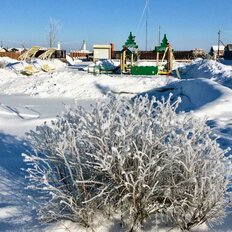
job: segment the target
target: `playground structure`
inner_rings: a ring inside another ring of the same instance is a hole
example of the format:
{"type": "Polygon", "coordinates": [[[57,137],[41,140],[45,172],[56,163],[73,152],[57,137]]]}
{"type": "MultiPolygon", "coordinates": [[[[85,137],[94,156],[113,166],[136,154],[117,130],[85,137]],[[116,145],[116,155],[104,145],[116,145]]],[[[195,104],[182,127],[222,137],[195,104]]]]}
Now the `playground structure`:
{"type": "Polygon", "coordinates": [[[21,55],[19,56],[19,60],[23,60],[25,61],[29,59],[34,58],[36,53],[40,50],[40,47],[38,46],[33,46],[33,47],[26,51],[21,55]]]}
{"type": "Polygon", "coordinates": [[[156,64],[158,68],[158,75],[170,75],[172,71],[173,63],[174,58],[173,51],[170,44],[169,44],[165,33],[161,44],[160,45],[155,47],[155,50],[157,54],[156,57],[156,64]],[[162,55],[162,59],[160,63],[160,54],[162,55]]]}
{"type": "Polygon", "coordinates": [[[130,73],[131,69],[134,65],[135,61],[137,61],[138,55],[138,46],[135,42],[135,36],[132,35],[132,33],[131,31],[127,40],[123,46],[123,48],[121,52],[120,67],[121,73],[126,74],[130,73]]]}
{"type": "Polygon", "coordinates": [[[139,66],[137,63],[138,56],[139,52],[138,51],[138,47],[135,41],[135,36],[133,36],[131,31],[127,40],[123,46],[123,50],[121,52],[120,66],[120,70],[121,74],[143,75],[170,75],[172,71],[174,58],[173,53],[173,51],[170,44],[169,44],[165,33],[161,44],[160,45],[155,47],[155,50],[157,54],[156,59],[156,65],[152,66],[139,66]],[[162,57],[161,61],[160,57],[162,57]]]}
{"type": "MultiPolygon", "coordinates": [[[[35,54],[39,51],[40,47],[38,46],[33,46],[33,47],[29,49],[29,50],[25,52],[21,55],[20,54],[19,59],[24,61],[28,61],[35,57],[35,54]]],[[[23,65],[23,69],[21,70],[21,74],[29,76],[37,73],[38,72],[40,71],[32,65],[30,64],[26,64],[28,65],[23,65]]]]}
{"type": "MultiPolygon", "coordinates": [[[[40,49],[40,47],[38,46],[34,46],[19,56],[19,59],[27,62],[34,58],[36,54],[40,49]]],[[[21,74],[30,76],[31,75],[38,73],[40,70],[30,63],[27,63],[27,65],[23,65],[23,69],[21,70],[21,74]]],[[[38,58],[42,60],[49,60],[56,50],[55,48],[49,48],[49,49],[41,54],[38,58]]],[[[50,66],[46,63],[45,63],[40,66],[42,71],[47,72],[54,70],[54,68],[48,67],[50,66]]]]}
{"type": "MultiPolygon", "coordinates": [[[[120,74],[143,75],[169,75],[172,73],[174,57],[173,50],[171,46],[168,42],[166,34],[165,33],[162,42],[159,46],[156,46],[154,52],[155,52],[154,59],[156,55],[156,62],[154,62],[154,65],[139,65],[138,60],[140,52],[139,53],[138,46],[135,41],[135,36],[132,35],[131,31],[126,41],[123,45],[123,49],[120,52],[120,64],[115,65],[116,63],[111,60],[111,56],[112,48],[110,45],[94,45],[94,63],[88,66],[88,72],[95,74],[117,74],[122,73],[120,74]]],[[[177,76],[180,78],[178,70],[176,69],[177,76]]]]}
{"type": "MultiPolygon", "coordinates": [[[[47,60],[51,59],[51,56],[55,53],[56,49],[54,48],[49,48],[48,50],[41,54],[38,58],[42,60],[47,60]]],[[[41,67],[41,69],[45,72],[53,71],[55,69],[51,67],[46,63],[43,63],[41,67]]]]}
{"type": "Polygon", "coordinates": [[[42,60],[50,59],[53,54],[55,53],[56,49],[54,48],[49,48],[48,50],[43,53],[39,56],[37,57],[42,60]]]}

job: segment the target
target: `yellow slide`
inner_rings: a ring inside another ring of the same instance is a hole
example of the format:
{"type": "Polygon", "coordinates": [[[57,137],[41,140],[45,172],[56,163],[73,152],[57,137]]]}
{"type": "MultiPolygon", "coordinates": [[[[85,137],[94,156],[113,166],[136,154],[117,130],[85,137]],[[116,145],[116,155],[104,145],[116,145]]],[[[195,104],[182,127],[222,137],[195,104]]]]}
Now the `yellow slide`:
{"type": "MultiPolygon", "coordinates": [[[[39,56],[38,58],[43,60],[47,60],[51,58],[52,54],[55,54],[53,53],[57,50],[54,48],[49,48],[49,49],[39,56]]],[[[47,64],[43,64],[41,67],[41,69],[45,72],[53,71],[55,69],[51,67],[47,64]]]]}
{"type": "Polygon", "coordinates": [[[40,47],[38,46],[34,46],[27,51],[20,55],[19,58],[20,60],[24,60],[34,57],[37,51],[39,51],[40,47]]]}
{"type": "Polygon", "coordinates": [[[31,65],[26,65],[28,66],[25,66],[23,70],[21,72],[22,74],[27,75],[29,76],[34,74],[38,72],[39,72],[39,70],[35,68],[31,65]]]}

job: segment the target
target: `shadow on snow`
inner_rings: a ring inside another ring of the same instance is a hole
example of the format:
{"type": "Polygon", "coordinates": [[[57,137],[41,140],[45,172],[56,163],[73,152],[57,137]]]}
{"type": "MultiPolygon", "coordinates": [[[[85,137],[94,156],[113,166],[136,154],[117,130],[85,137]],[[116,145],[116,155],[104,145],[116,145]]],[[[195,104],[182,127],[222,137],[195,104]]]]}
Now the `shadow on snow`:
{"type": "Polygon", "coordinates": [[[0,196],[0,231],[41,231],[41,226],[37,220],[35,210],[34,212],[32,202],[30,196],[32,191],[25,189],[28,181],[24,178],[26,173],[25,173],[20,169],[26,167],[26,165],[23,161],[23,156],[22,158],[21,153],[26,151],[28,148],[23,141],[16,138],[10,135],[0,133],[0,196]]]}

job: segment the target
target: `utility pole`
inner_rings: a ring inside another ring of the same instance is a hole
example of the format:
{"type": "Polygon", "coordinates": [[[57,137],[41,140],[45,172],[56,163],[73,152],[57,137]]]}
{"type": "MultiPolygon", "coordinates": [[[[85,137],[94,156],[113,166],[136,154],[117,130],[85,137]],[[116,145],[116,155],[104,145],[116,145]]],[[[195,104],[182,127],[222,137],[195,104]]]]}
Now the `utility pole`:
{"type": "Polygon", "coordinates": [[[218,36],[218,54],[217,55],[219,56],[217,56],[219,60],[220,51],[220,47],[219,49],[221,38],[220,39],[221,35],[221,31],[219,29],[218,36]]]}
{"type": "Polygon", "coordinates": [[[146,43],[145,50],[147,51],[148,37],[148,4],[149,0],[146,0],[146,43]]]}

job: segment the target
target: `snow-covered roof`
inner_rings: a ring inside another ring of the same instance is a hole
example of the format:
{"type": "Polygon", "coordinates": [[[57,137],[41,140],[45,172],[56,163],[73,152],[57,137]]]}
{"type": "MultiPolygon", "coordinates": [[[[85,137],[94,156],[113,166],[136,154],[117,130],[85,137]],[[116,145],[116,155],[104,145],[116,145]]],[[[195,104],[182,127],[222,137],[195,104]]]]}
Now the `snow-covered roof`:
{"type": "Polygon", "coordinates": [[[74,53],[79,53],[88,54],[92,52],[88,50],[72,50],[69,52],[74,53]]]}
{"type": "Polygon", "coordinates": [[[6,48],[0,47],[0,52],[6,52],[8,50],[6,48]]]}
{"type": "Polygon", "coordinates": [[[111,45],[96,45],[98,44],[92,46],[94,47],[92,48],[97,49],[110,49],[111,47],[111,45]]]}
{"type": "Polygon", "coordinates": [[[92,52],[88,51],[90,50],[80,50],[76,52],[81,53],[82,53],[86,54],[87,52],[87,54],[92,52]]]}
{"type": "Polygon", "coordinates": [[[17,51],[21,52],[24,51],[24,48],[20,47],[21,48],[16,47],[15,47],[8,48],[8,51],[17,51]]]}
{"type": "MultiPolygon", "coordinates": [[[[216,51],[218,50],[218,45],[213,45],[212,48],[215,52],[216,51]]],[[[219,45],[219,50],[224,50],[225,46],[223,45],[219,45]]]]}

